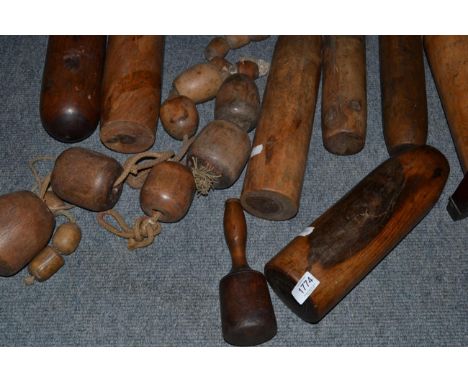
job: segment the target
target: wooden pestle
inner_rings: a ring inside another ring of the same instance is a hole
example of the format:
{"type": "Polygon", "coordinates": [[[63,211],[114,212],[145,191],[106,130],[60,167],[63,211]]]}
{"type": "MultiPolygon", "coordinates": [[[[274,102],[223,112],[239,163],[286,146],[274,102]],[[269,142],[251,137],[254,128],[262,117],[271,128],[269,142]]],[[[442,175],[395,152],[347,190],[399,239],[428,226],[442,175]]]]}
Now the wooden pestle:
{"type": "Polygon", "coordinates": [[[464,178],[454,193],[450,198],[447,208],[453,220],[458,220],[468,217],[468,36],[424,36],[424,42],[425,50],[442,103],[464,175],[464,178]]]}
{"type": "Polygon", "coordinates": [[[324,36],[322,41],[323,47],[322,126],[324,147],[330,152],[339,155],[350,155],[355,154],[362,150],[365,144],[367,119],[366,74],[365,36],[324,36]]]}
{"type": "Polygon", "coordinates": [[[219,282],[222,329],[224,340],[232,345],[245,346],[257,345],[273,338],[276,334],[277,328],[276,321],[266,280],[263,274],[250,268],[246,259],[246,246],[247,230],[245,216],[239,199],[228,199],[225,204],[224,223],[225,238],[232,258],[232,270],[219,282]]]}
{"type": "Polygon", "coordinates": [[[102,90],[102,103],[100,139],[106,147],[117,152],[128,153],[142,152],[148,149],[154,144],[159,113],[163,64],[164,36],[109,36],[107,54],[105,63],[102,90]]]}
{"type": "Polygon", "coordinates": [[[379,42],[383,121],[384,136],[388,151],[391,155],[410,146],[426,144],[428,126],[427,115],[427,107],[422,40],[420,36],[380,36],[379,42]]]}
{"type": "Polygon", "coordinates": [[[252,151],[245,176],[241,198],[242,204],[246,211],[257,217],[273,220],[287,220],[297,215],[306,167],[320,76],[321,54],[321,36],[280,36],[277,40],[254,139],[252,151]]]}

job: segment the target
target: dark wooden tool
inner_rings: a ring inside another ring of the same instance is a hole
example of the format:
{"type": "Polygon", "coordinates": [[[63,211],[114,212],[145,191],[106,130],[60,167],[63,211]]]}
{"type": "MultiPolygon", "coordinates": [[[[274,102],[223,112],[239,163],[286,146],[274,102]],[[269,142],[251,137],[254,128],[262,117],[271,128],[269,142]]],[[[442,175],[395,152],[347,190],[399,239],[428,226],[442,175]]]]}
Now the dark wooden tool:
{"type": "Polygon", "coordinates": [[[259,119],[256,130],[251,157],[246,172],[241,199],[244,209],[255,216],[273,220],[284,220],[292,218],[298,211],[309,147],[320,76],[321,36],[280,36],[277,41],[268,78],[259,119]]]}
{"type": "Polygon", "coordinates": [[[361,36],[323,36],[323,70],[322,97],[322,135],[324,146],[329,152],[339,155],[348,155],[355,154],[362,150],[365,144],[367,119],[366,72],[365,38],[361,36]]]}
{"type": "Polygon", "coordinates": [[[81,141],[91,135],[95,130],[99,121],[100,113],[100,99],[101,83],[106,44],[106,36],[49,36],[48,45],[43,75],[40,103],[40,114],[43,127],[55,139],[68,143],[81,141]]]}
{"type": "Polygon", "coordinates": [[[123,170],[122,166],[114,159],[103,154],[90,150],[77,147],[73,147],[62,152],[56,160],[51,177],[51,186],[56,195],[63,200],[70,203],[92,211],[104,211],[112,208],[117,202],[120,196],[122,189],[122,184],[114,187],[114,183],[121,174],[123,170]]]}
{"type": "Polygon", "coordinates": [[[189,209],[195,193],[195,182],[192,173],[188,167],[178,162],[166,161],[157,164],[153,166],[140,192],[140,201],[141,207],[147,216],[151,216],[156,212],[160,212],[161,216],[158,220],[162,222],[175,222],[183,218],[189,209]]]}
{"type": "Polygon", "coordinates": [[[312,223],[310,227],[294,239],[265,265],[265,275],[272,288],[289,308],[305,321],[315,323],[319,321],[392,250],[422,219],[431,209],[437,201],[446,182],[449,172],[449,166],[445,157],[437,150],[428,146],[418,146],[396,154],[384,162],[368,175],[340,200],[312,223]]]}
{"type": "Polygon", "coordinates": [[[19,271],[30,262],[32,258],[38,254],[47,244],[51,237],[55,226],[55,220],[53,215],[44,202],[32,192],[26,191],[19,191],[0,196],[0,276],[11,276],[19,271]]]}
{"type": "Polygon", "coordinates": [[[104,145],[112,150],[124,153],[135,153],[147,150],[154,144],[160,104],[164,43],[164,36],[110,36],[109,39],[103,79],[101,124],[100,137],[104,145]]]}
{"type": "Polygon", "coordinates": [[[388,151],[391,156],[398,151],[414,145],[422,145],[426,144],[428,123],[427,118],[427,106],[423,54],[422,36],[380,36],[379,42],[381,87],[382,93],[383,122],[384,136],[388,151]]]}
{"type": "Polygon", "coordinates": [[[239,199],[229,199],[225,202],[224,225],[225,238],[232,258],[232,270],[220,282],[220,299],[222,330],[225,341],[233,345],[244,346],[250,346],[260,344],[273,338],[277,331],[277,325],[267,283],[263,274],[250,268],[246,259],[246,244],[247,230],[245,218],[239,199]]]}
{"type": "Polygon", "coordinates": [[[468,36],[425,36],[424,41],[426,53],[441,100],[462,168],[464,178],[455,192],[451,197],[447,208],[453,220],[459,220],[468,217],[468,36]]]}

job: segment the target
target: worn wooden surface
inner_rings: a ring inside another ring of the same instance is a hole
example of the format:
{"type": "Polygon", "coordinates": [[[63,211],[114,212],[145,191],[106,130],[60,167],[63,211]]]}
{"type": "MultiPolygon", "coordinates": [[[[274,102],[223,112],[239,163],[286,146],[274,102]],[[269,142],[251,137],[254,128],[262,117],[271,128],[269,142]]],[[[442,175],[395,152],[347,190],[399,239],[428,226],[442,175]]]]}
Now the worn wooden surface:
{"type": "Polygon", "coordinates": [[[246,172],[241,199],[244,209],[255,216],[273,220],[285,220],[297,215],[302,188],[308,153],[320,76],[321,52],[321,38],[317,36],[280,36],[277,41],[262,103],[262,107],[252,147],[262,146],[262,151],[250,159],[246,172]]]}
{"type": "Polygon", "coordinates": [[[269,340],[276,335],[277,327],[276,321],[267,284],[263,274],[250,268],[246,259],[246,251],[247,229],[244,213],[239,199],[231,198],[225,201],[224,225],[224,235],[232,258],[232,270],[219,282],[222,329],[224,339],[230,344],[242,346],[256,345],[269,340]]]}
{"type": "Polygon", "coordinates": [[[46,131],[57,140],[69,143],[81,141],[91,135],[95,130],[99,121],[100,113],[100,98],[102,75],[104,63],[106,44],[106,36],[49,36],[48,47],[44,66],[40,102],[40,113],[42,124],[46,131]]]}
{"type": "Polygon", "coordinates": [[[196,159],[198,164],[206,167],[210,169],[214,175],[219,176],[215,179],[214,188],[219,189],[227,188],[234,184],[239,177],[247,162],[250,152],[251,145],[248,134],[231,122],[220,120],[215,120],[211,122],[200,132],[188,151],[187,158],[189,164],[193,166],[193,160],[196,159]]]}
{"type": "Polygon", "coordinates": [[[192,173],[188,167],[178,162],[166,161],[157,164],[152,168],[140,192],[140,204],[142,209],[148,216],[152,216],[156,212],[160,212],[162,216],[158,219],[163,222],[175,222],[183,218],[189,209],[195,193],[195,182],[192,173]]]}
{"type": "Polygon", "coordinates": [[[109,36],[102,90],[102,107],[100,136],[103,144],[112,150],[124,153],[133,153],[145,151],[154,144],[160,105],[164,41],[164,36],[109,36]]]}
{"type": "Polygon", "coordinates": [[[449,173],[449,164],[440,152],[430,146],[420,146],[400,153],[384,162],[368,175],[341,199],[311,224],[313,231],[307,235],[297,237],[266,264],[265,273],[269,283],[285,304],[304,320],[316,324],[391,251],[419,222],[431,209],[438,199],[443,189],[449,173]],[[307,270],[321,283],[301,306],[290,293],[307,270]]]}
{"type": "Polygon", "coordinates": [[[46,246],[52,235],[55,225],[55,219],[53,215],[42,200],[30,191],[18,191],[0,196],[0,276],[10,276],[21,270],[35,256],[46,246]]]}
{"type": "Polygon", "coordinates": [[[214,113],[215,119],[226,120],[235,124],[240,128],[248,132],[254,129],[259,115],[260,107],[260,96],[254,80],[246,75],[242,74],[234,74],[226,79],[223,83],[216,96],[215,108],[214,113]]]}
{"type": "Polygon", "coordinates": [[[123,170],[122,166],[114,159],[108,156],[95,151],[78,147],[73,147],[62,152],[56,160],[51,177],[51,186],[56,195],[67,202],[92,211],[104,211],[113,207],[117,202],[122,191],[122,184],[114,186],[115,180],[119,177],[123,170]]]}
{"type": "Polygon", "coordinates": [[[380,36],[379,41],[383,123],[384,136],[388,151],[391,155],[411,145],[422,145],[426,143],[428,126],[427,113],[427,105],[423,56],[422,36],[380,36]]]}
{"type": "Polygon", "coordinates": [[[367,122],[366,71],[365,36],[323,36],[323,64],[322,69],[323,73],[322,96],[322,137],[325,148],[332,153],[340,155],[348,155],[355,154],[362,150],[365,145],[367,122]]]}

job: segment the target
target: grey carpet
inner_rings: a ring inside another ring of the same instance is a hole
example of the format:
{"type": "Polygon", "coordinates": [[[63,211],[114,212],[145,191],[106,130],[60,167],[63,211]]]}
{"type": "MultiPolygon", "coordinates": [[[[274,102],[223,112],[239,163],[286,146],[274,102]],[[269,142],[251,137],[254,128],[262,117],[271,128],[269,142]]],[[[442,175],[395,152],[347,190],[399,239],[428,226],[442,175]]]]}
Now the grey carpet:
{"type": "MultiPolygon", "coordinates": [[[[225,198],[239,196],[243,177],[232,187],[195,200],[186,218],[177,224],[164,224],[162,233],[152,247],[129,253],[124,242],[99,228],[93,213],[76,209],[76,214],[83,231],[83,239],[77,252],[66,258],[66,265],[49,281],[29,287],[23,285],[26,269],[13,277],[0,278],[0,345],[7,346],[225,346],[221,335],[218,294],[218,281],[231,267],[222,229],[223,206],[225,198]]],[[[467,297],[468,243],[468,220],[453,223],[445,210],[447,199],[461,179],[462,175],[440,102],[426,62],[429,121],[429,143],[443,152],[450,162],[451,173],[441,199],[424,220],[334,309],[317,325],[307,324],[290,312],[273,293],[272,298],[278,321],[278,335],[266,346],[468,346],[468,301],[467,297]]],[[[252,268],[262,270],[265,263],[307,225],[330,206],[387,156],[382,130],[377,37],[368,37],[367,43],[368,95],[368,130],[365,150],[354,156],[340,157],[329,154],[322,146],[319,97],[314,122],[314,128],[299,214],[294,219],[283,222],[264,221],[248,215],[248,257],[252,268]]],[[[27,167],[27,160],[38,155],[57,155],[69,146],[55,141],[42,130],[38,112],[42,71],[47,41],[46,37],[11,37],[0,37],[0,148],[0,194],[31,188],[33,179],[27,167]]],[[[203,59],[203,50],[210,37],[167,37],[166,46],[163,98],[168,94],[171,82],[179,72],[203,59]]],[[[228,57],[234,60],[241,55],[251,55],[270,60],[276,38],[271,38],[230,53],[228,57]]],[[[116,208],[132,219],[140,214],[137,191],[126,187],[116,208]]],[[[87,140],[77,145],[97,150],[123,161],[125,156],[110,152],[101,145],[97,131],[87,140]]],[[[155,150],[180,147],[159,125],[155,150]]],[[[213,118],[213,101],[199,106],[201,127],[213,118]]],[[[262,93],[266,80],[260,78],[258,85],[262,93]]]]}

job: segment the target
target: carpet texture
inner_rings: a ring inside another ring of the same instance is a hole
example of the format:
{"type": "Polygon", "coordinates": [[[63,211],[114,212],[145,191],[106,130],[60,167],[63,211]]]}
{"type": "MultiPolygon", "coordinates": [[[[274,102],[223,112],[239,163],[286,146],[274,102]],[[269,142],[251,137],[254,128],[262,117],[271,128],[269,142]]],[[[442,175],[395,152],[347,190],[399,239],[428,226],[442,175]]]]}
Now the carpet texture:
{"type": "MultiPolygon", "coordinates": [[[[94,213],[78,209],[74,210],[84,236],[77,253],[65,258],[65,266],[47,282],[27,287],[23,284],[26,268],[13,277],[0,278],[0,346],[225,346],[221,333],[218,293],[218,281],[230,270],[230,258],[223,236],[222,221],[225,198],[239,196],[243,181],[243,175],[233,187],[195,199],[186,218],[175,224],[164,224],[162,233],[152,246],[130,253],[124,242],[98,227],[94,213]]],[[[445,210],[447,200],[462,178],[462,173],[433,80],[426,62],[429,128],[428,144],[433,145],[445,154],[451,166],[451,172],[442,196],[432,211],[363,281],[318,324],[313,325],[300,321],[272,292],[272,298],[278,322],[278,334],[267,346],[468,346],[468,220],[453,222],[445,210]]],[[[388,156],[383,139],[378,58],[378,38],[367,37],[368,132],[365,149],[355,156],[339,157],[328,153],[322,145],[320,111],[321,97],[318,99],[300,210],[295,218],[282,222],[265,221],[246,214],[248,229],[248,259],[253,269],[262,270],[265,263],[306,226],[335,202],[388,156]]],[[[27,160],[40,155],[56,155],[71,146],[54,141],[42,128],[39,116],[39,98],[47,38],[43,36],[0,37],[0,148],[0,194],[33,187],[33,179],[27,167],[27,160]]],[[[176,36],[166,38],[163,94],[165,100],[174,77],[186,68],[203,60],[203,52],[210,36],[176,36]]],[[[271,60],[276,37],[249,45],[228,55],[232,62],[242,55],[271,60]]],[[[138,192],[125,186],[116,208],[130,220],[140,215],[138,192]]],[[[108,151],[100,142],[97,130],[90,138],[76,145],[100,151],[123,162],[127,156],[108,151]]],[[[178,148],[180,143],[168,137],[160,124],[154,150],[178,148]]],[[[199,105],[200,128],[213,119],[214,101],[199,105]]],[[[49,162],[40,168],[43,175],[52,169],[49,162]]],[[[257,81],[261,95],[265,86],[266,78],[257,81]]]]}

